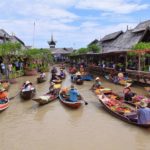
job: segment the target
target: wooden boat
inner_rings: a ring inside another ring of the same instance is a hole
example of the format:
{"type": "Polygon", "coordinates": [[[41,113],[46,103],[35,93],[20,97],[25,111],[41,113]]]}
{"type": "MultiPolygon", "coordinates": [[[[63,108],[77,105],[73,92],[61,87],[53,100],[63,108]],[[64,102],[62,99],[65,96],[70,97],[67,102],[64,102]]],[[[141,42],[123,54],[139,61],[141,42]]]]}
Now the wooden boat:
{"type": "Polygon", "coordinates": [[[85,75],[83,75],[83,80],[88,81],[92,81],[93,80],[93,76],[89,74],[85,75]]]}
{"type": "Polygon", "coordinates": [[[6,103],[0,104],[0,112],[8,108],[9,104],[9,98],[8,100],[7,98],[6,103]]]}
{"type": "Polygon", "coordinates": [[[24,100],[32,99],[35,95],[36,91],[34,87],[33,89],[29,91],[25,91],[21,90],[20,94],[21,98],[26,99],[24,100]]]}
{"type": "Polygon", "coordinates": [[[37,102],[41,105],[48,104],[48,103],[53,101],[57,99],[58,98],[61,85],[59,86],[54,87],[57,91],[56,90],[56,95],[48,94],[47,93],[42,96],[41,96],[38,98],[33,98],[32,100],[37,102]]]}
{"type": "Polygon", "coordinates": [[[116,84],[124,86],[128,83],[131,83],[131,85],[133,81],[131,80],[133,79],[122,80],[115,82],[111,79],[110,78],[108,75],[104,75],[104,78],[109,81],[115,84],[116,84]]]}
{"type": "Polygon", "coordinates": [[[101,88],[93,89],[91,88],[92,91],[97,95],[98,95],[102,93],[106,94],[111,93],[112,93],[112,90],[109,88],[99,87],[101,88]]]}
{"type": "Polygon", "coordinates": [[[55,80],[51,81],[54,82],[55,84],[59,84],[63,81],[61,80],[55,80]]]}
{"type": "Polygon", "coordinates": [[[37,78],[37,83],[42,83],[46,81],[46,80],[45,76],[44,78],[40,77],[37,78]]]}
{"type": "MultiPolygon", "coordinates": [[[[110,103],[107,103],[111,100],[110,99],[107,95],[108,94],[100,94],[102,95],[98,95],[99,100],[106,111],[110,113],[112,115],[118,118],[119,119],[131,124],[141,127],[149,128],[150,126],[150,124],[138,124],[137,121],[137,113],[135,109],[136,108],[131,108],[130,106],[130,110],[132,110],[127,112],[125,111],[118,111],[114,110],[112,106],[108,105],[110,103]]],[[[121,104],[125,106],[128,107],[128,105],[124,103],[121,104]]]]}
{"type": "Polygon", "coordinates": [[[37,102],[41,105],[48,104],[48,103],[53,101],[57,99],[58,97],[58,93],[57,95],[45,94],[44,95],[39,97],[40,98],[33,98],[32,100],[37,102]]]}
{"type": "Polygon", "coordinates": [[[67,106],[71,108],[74,108],[75,109],[80,107],[83,103],[83,99],[80,95],[77,102],[71,102],[66,100],[67,96],[62,92],[62,89],[59,93],[59,98],[62,103],[67,106]]]}

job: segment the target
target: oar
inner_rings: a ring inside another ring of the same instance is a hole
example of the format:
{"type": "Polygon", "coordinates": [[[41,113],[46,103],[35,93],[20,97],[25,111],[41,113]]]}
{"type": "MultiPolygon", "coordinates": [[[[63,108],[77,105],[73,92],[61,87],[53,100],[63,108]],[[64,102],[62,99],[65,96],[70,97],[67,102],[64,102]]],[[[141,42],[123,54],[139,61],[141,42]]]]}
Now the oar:
{"type": "Polygon", "coordinates": [[[20,94],[20,90],[15,96],[9,98],[9,100],[11,100],[18,96],[20,94]]]}
{"type": "Polygon", "coordinates": [[[88,105],[88,102],[83,99],[82,101],[84,101],[85,105],[88,105]]]}
{"type": "Polygon", "coordinates": [[[88,105],[88,102],[84,100],[82,96],[80,94],[81,100],[86,104],[84,105],[88,105]]]}

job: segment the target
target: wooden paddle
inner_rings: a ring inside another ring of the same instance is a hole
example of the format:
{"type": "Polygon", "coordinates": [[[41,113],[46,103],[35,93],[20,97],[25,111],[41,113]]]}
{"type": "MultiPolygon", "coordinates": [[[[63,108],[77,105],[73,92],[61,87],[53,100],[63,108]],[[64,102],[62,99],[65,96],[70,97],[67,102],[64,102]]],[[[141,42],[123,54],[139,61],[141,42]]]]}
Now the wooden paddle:
{"type": "Polygon", "coordinates": [[[15,96],[9,98],[9,100],[11,100],[18,96],[20,94],[20,90],[15,96]]]}

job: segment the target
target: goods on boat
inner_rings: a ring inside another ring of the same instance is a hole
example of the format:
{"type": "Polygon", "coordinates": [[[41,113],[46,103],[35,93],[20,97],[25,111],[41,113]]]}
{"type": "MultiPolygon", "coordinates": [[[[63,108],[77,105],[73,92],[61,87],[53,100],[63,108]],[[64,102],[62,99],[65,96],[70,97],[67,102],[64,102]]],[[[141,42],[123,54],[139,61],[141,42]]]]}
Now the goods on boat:
{"type": "Polygon", "coordinates": [[[133,82],[132,79],[124,79],[118,80],[116,76],[116,78],[110,78],[109,75],[105,75],[104,77],[106,77],[104,78],[116,84],[118,84],[124,86],[128,83],[132,83],[133,82]]]}
{"type": "Polygon", "coordinates": [[[98,95],[99,100],[106,111],[108,112],[114,116],[128,123],[142,127],[150,127],[150,124],[138,124],[137,121],[138,117],[137,119],[137,112],[134,107],[132,107],[128,105],[123,102],[121,102],[117,100],[113,99],[114,97],[113,98],[108,96],[107,94],[100,94],[102,95],[98,95]]]}
{"type": "Polygon", "coordinates": [[[83,75],[83,80],[88,81],[92,81],[93,80],[93,76],[89,74],[85,74],[87,75],[83,75]]]}
{"type": "Polygon", "coordinates": [[[68,98],[68,94],[67,96],[68,90],[69,89],[65,89],[64,91],[64,89],[60,91],[59,94],[60,101],[65,105],[71,108],[79,108],[83,103],[83,99],[80,95],[78,98],[78,101],[76,102],[69,102],[71,101],[67,100],[68,98]]]}
{"type": "Polygon", "coordinates": [[[54,80],[51,82],[57,83],[55,84],[59,84],[63,81],[61,80],[54,80]]]}
{"type": "Polygon", "coordinates": [[[0,99],[0,112],[8,108],[9,104],[9,99],[4,100],[6,101],[1,101],[0,99]]]}
{"type": "Polygon", "coordinates": [[[33,89],[32,89],[28,91],[21,90],[20,94],[21,98],[26,99],[24,100],[31,99],[35,96],[36,91],[34,87],[33,89]]]}
{"type": "Polygon", "coordinates": [[[36,101],[37,102],[42,105],[46,104],[57,99],[58,97],[58,93],[57,95],[47,94],[43,94],[45,95],[38,97],[40,98],[33,98],[32,100],[36,101]]]}
{"type": "Polygon", "coordinates": [[[42,77],[38,77],[37,79],[37,83],[42,83],[46,81],[46,80],[45,76],[44,78],[42,77]]]}
{"type": "Polygon", "coordinates": [[[98,95],[102,93],[111,93],[113,91],[109,88],[99,87],[101,88],[98,88],[94,90],[92,91],[94,91],[96,95],[98,95]]]}
{"type": "Polygon", "coordinates": [[[43,94],[45,95],[38,97],[40,98],[37,98],[31,99],[37,102],[42,105],[46,104],[57,99],[59,95],[60,87],[61,89],[61,84],[56,84],[54,85],[55,93],[56,94],[49,93],[43,94]]]}

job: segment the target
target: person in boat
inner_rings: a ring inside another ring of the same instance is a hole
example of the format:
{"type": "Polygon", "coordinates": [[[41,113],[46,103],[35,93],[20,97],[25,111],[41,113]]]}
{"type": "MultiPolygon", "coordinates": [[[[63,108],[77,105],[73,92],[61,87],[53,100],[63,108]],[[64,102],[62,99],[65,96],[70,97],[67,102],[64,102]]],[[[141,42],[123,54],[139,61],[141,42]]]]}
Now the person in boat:
{"type": "Polygon", "coordinates": [[[27,81],[23,84],[22,91],[27,91],[34,90],[34,88],[31,82],[29,81],[27,81]]]}
{"type": "Polygon", "coordinates": [[[70,68],[70,73],[74,73],[72,74],[76,73],[77,70],[75,66],[73,66],[71,70],[70,68]]]}
{"type": "Polygon", "coordinates": [[[71,87],[69,91],[69,99],[67,99],[71,102],[77,102],[78,100],[79,93],[78,93],[77,89],[75,89],[74,85],[71,85],[71,87]]]}
{"type": "Polygon", "coordinates": [[[96,77],[95,82],[92,87],[91,89],[93,90],[97,90],[96,89],[101,87],[102,84],[100,78],[98,77],[96,77]]]}
{"type": "Polygon", "coordinates": [[[75,77],[75,81],[77,81],[78,82],[82,80],[82,77],[80,72],[77,72],[75,77]]]}
{"type": "Polygon", "coordinates": [[[84,76],[85,71],[84,67],[82,66],[84,65],[81,65],[79,70],[82,76],[83,74],[84,76]]]}
{"type": "Polygon", "coordinates": [[[45,78],[46,76],[47,75],[43,72],[40,73],[40,78],[45,78]]]}
{"type": "Polygon", "coordinates": [[[57,68],[55,67],[53,67],[51,71],[51,73],[57,73],[57,68]]]}
{"type": "Polygon", "coordinates": [[[60,69],[60,76],[61,78],[65,78],[65,74],[63,70],[64,69],[60,69]]]}
{"type": "Polygon", "coordinates": [[[56,84],[53,82],[50,83],[49,92],[45,94],[48,94],[46,95],[51,94],[53,96],[57,95],[56,94],[56,90],[54,86],[56,84]]]}
{"type": "Polygon", "coordinates": [[[60,79],[56,73],[52,73],[51,80],[50,81],[52,82],[57,80],[61,80],[60,79]]]}
{"type": "Polygon", "coordinates": [[[138,120],[138,124],[150,124],[150,108],[148,108],[146,103],[143,101],[141,101],[139,105],[139,109],[137,110],[138,120]]]}
{"type": "Polygon", "coordinates": [[[8,100],[8,95],[4,88],[1,86],[0,89],[0,104],[5,104],[8,100]]]}
{"type": "Polygon", "coordinates": [[[127,83],[124,89],[123,88],[124,98],[126,101],[132,101],[133,98],[136,94],[132,92],[131,87],[130,89],[131,83],[127,83]]]}

